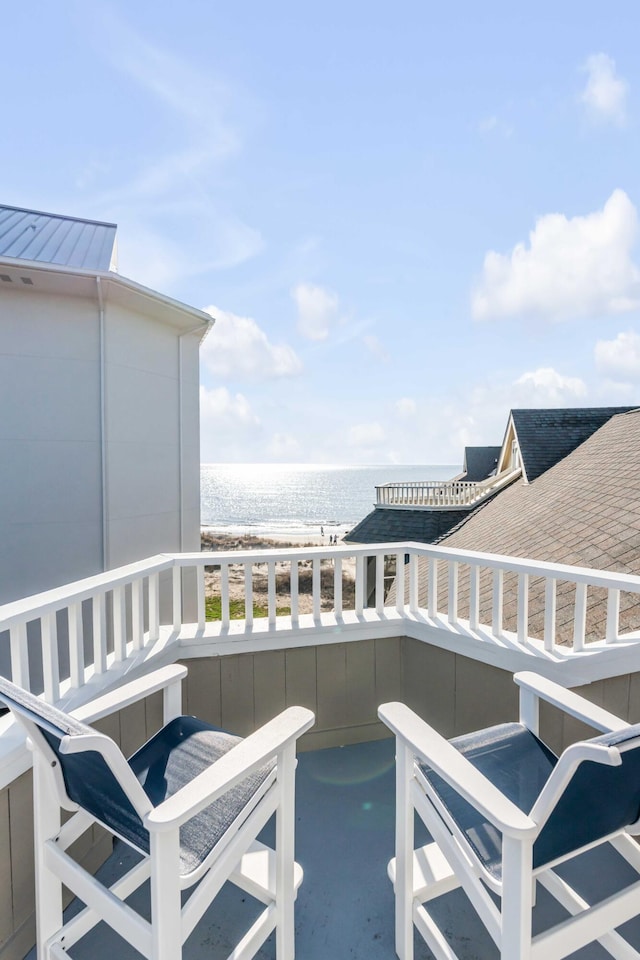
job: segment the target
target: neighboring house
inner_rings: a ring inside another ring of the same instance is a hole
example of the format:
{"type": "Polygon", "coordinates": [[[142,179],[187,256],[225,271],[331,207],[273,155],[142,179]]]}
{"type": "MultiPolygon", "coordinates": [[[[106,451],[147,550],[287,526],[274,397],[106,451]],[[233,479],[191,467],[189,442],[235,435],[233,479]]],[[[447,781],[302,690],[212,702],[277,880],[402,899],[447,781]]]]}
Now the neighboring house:
{"type": "Polygon", "coordinates": [[[0,559],[0,604],[163,551],[200,550],[199,446],[199,344],[212,322],[206,314],[116,274],[116,225],[0,206],[0,559]]]}
{"type": "MultiPolygon", "coordinates": [[[[436,542],[441,548],[461,549],[640,575],[640,409],[631,407],[511,411],[497,469],[512,479],[498,491],[489,488],[484,497],[472,504],[448,530],[423,542],[436,542]]],[[[559,642],[571,643],[577,599],[575,587],[558,579],[556,587],[556,636],[559,642]]],[[[605,635],[608,598],[604,589],[592,587],[586,599],[587,641],[605,635]]],[[[540,638],[544,636],[544,588],[541,579],[530,575],[527,585],[529,635],[540,638]]],[[[620,592],[619,621],[621,633],[640,630],[640,605],[636,594],[620,592]]],[[[514,574],[506,575],[502,624],[504,630],[516,632],[516,596],[521,586],[514,574]]],[[[491,619],[493,584],[487,571],[480,573],[480,616],[491,619]]],[[[460,564],[458,616],[467,620],[469,609],[469,566],[460,564]]],[[[412,535],[405,538],[419,540],[420,529],[426,529],[421,515],[435,512],[429,506],[412,510],[415,522],[412,535]]],[[[420,602],[426,605],[428,577],[425,563],[419,571],[420,602]]],[[[447,581],[443,576],[438,585],[438,610],[447,610],[447,581]]],[[[393,602],[396,588],[392,585],[388,602],[393,602]]]]}

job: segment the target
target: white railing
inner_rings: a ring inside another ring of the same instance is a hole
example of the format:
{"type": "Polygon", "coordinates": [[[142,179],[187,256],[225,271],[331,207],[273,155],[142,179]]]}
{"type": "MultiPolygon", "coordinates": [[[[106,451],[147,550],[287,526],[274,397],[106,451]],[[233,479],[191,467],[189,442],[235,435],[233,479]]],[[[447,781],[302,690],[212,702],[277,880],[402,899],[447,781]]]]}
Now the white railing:
{"type": "Polygon", "coordinates": [[[376,504],[382,506],[425,506],[436,507],[467,506],[474,502],[478,497],[481,485],[476,482],[452,481],[426,481],[422,482],[392,483],[376,486],[376,504]]]}
{"type": "Polygon", "coordinates": [[[497,491],[520,476],[521,468],[514,471],[506,471],[497,476],[479,482],[463,481],[434,481],[395,483],[390,483],[376,486],[376,507],[422,507],[431,509],[446,508],[456,508],[464,509],[476,504],[481,500],[497,491]]]}
{"type": "Polygon", "coordinates": [[[42,693],[50,703],[71,698],[87,684],[102,686],[151,655],[166,655],[169,648],[220,641],[240,648],[243,640],[270,637],[270,644],[295,645],[299,633],[328,633],[334,639],[348,639],[351,631],[374,633],[377,627],[392,624],[396,633],[422,626],[447,634],[501,647],[521,648],[542,658],[565,660],[616,645],[632,643],[640,655],[640,577],[461,550],[407,543],[367,546],[163,555],[0,607],[0,639],[9,646],[12,678],[22,686],[42,693]],[[207,621],[205,568],[210,568],[219,600],[217,619],[207,621]],[[620,631],[621,597],[625,597],[625,632],[620,631]],[[393,588],[389,595],[389,562],[395,565],[393,588]],[[637,612],[629,619],[628,608],[635,603],[637,612]]]}

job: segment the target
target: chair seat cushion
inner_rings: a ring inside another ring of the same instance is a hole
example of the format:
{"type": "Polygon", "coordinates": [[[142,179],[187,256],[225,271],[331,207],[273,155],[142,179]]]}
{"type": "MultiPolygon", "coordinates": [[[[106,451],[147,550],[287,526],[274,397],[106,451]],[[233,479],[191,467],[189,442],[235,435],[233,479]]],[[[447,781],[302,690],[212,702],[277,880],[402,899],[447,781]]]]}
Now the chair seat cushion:
{"type": "MultiPolygon", "coordinates": [[[[472,764],[506,796],[524,812],[529,813],[557,761],[555,754],[522,724],[507,723],[455,738],[450,741],[472,764]]],[[[451,816],[488,872],[497,880],[501,880],[501,859],[502,835],[480,812],[463,798],[426,764],[419,764],[420,771],[438,795],[451,816]]]]}
{"type": "MultiPolygon", "coordinates": [[[[135,753],[129,760],[129,764],[152,803],[156,806],[185,786],[239,742],[241,738],[231,735],[193,717],[182,716],[170,722],[135,753]]],[[[230,826],[239,816],[273,769],[273,761],[253,773],[181,827],[180,834],[180,876],[189,874],[199,867],[230,826]]],[[[149,833],[140,825],[138,836],[129,838],[146,853],[149,849],[149,833]]]]}

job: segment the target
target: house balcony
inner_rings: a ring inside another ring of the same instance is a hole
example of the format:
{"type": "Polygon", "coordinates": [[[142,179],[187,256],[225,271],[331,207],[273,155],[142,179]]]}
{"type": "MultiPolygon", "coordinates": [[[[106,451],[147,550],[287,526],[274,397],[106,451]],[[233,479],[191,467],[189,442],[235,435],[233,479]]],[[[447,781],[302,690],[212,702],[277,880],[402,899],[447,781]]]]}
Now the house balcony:
{"type": "Polygon", "coordinates": [[[505,471],[498,475],[482,481],[472,482],[451,480],[447,481],[433,481],[397,483],[389,483],[376,486],[376,508],[424,509],[435,510],[459,510],[470,509],[522,475],[519,469],[505,471]]]}
{"type": "MultiPolygon", "coordinates": [[[[382,545],[159,556],[0,607],[0,649],[9,652],[5,671],[16,682],[68,710],[83,705],[124,681],[167,663],[184,662],[190,670],[183,691],[184,711],[243,735],[294,702],[313,709],[317,725],[303,738],[298,773],[298,857],[306,873],[297,906],[298,956],[308,958],[363,956],[376,960],[393,957],[393,898],[385,864],[393,854],[393,742],[376,717],[379,703],[401,699],[448,737],[514,717],[518,707],[512,672],[530,668],[569,687],[586,687],[585,694],[619,715],[637,720],[640,698],[640,577],[412,543],[382,545]],[[384,573],[391,560],[396,565],[393,590],[385,589],[384,573]],[[376,560],[372,595],[367,582],[369,556],[376,560]]],[[[30,752],[8,716],[0,717],[0,872],[10,893],[0,911],[0,959],[23,958],[33,943],[30,783],[30,752]]],[[[161,693],[100,722],[129,754],[157,728],[161,720],[161,693]]],[[[206,955],[212,960],[228,956],[212,918],[189,942],[186,958],[206,955]]],[[[468,957],[491,956],[490,945],[478,947],[463,924],[473,919],[461,908],[444,921],[453,942],[470,944],[468,957]]],[[[550,707],[542,716],[542,738],[558,751],[577,733],[550,707]]],[[[74,951],[83,960],[123,949],[103,934],[74,951]]],[[[86,862],[98,865],[110,853],[96,835],[81,853],[86,862]]],[[[101,869],[114,875],[128,856],[120,846],[101,869]]],[[[228,903],[228,916],[245,909],[244,902],[228,903]]],[[[415,960],[427,960],[429,953],[421,944],[415,960]]],[[[273,945],[268,943],[260,957],[273,958],[273,945]]]]}

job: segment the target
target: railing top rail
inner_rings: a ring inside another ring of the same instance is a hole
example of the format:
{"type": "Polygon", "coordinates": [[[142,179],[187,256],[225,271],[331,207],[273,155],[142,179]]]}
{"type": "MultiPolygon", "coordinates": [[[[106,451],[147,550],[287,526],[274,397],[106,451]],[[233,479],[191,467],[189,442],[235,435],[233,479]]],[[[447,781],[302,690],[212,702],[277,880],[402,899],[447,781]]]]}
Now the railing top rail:
{"type": "Polygon", "coordinates": [[[434,480],[426,480],[424,481],[409,481],[399,482],[395,481],[376,485],[376,489],[390,489],[395,488],[418,487],[438,488],[443,487],[475,487],[480,485],[481,481],[434,480]]]}
{"type": "Polygon", "coordinates": [[[171,568],[175,563],[170,555],[158,555],[153,557],[120,567],[31,596],[0,605],[0,632],[9,629],[15,621],[30,621],[64,608],[70,604],[84,601],[98,594],[106,592],[141,576],[145,576],[171,568]]]}

